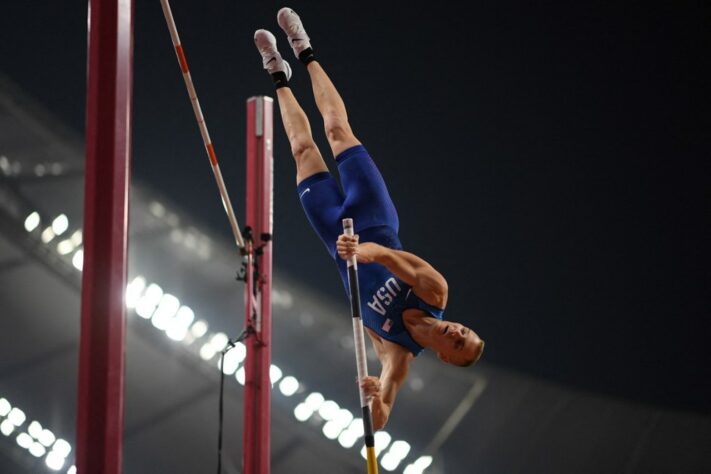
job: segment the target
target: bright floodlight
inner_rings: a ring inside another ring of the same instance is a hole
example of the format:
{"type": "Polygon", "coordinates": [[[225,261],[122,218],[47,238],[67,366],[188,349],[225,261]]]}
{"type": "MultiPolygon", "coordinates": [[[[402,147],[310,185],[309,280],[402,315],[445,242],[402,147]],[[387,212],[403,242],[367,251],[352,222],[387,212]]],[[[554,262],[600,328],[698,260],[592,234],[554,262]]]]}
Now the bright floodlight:
{"type": "Polygon", "coordinates": [[[29,450],[32,455],[39,458],[40,457],[44,456],[46,453],[46,449],[41,443],[37,442],[35,442],[30,446],[29,450]]]}
{"type": "Polygon", "coordinates": [[[307,397],[304,402],[312,411],[317,411],[324,402],[324,396],[317,392],[313,392],[307,397]]]}
{"type": "Polygon", "coordinates": [[[220,332],[213,335],[210,341],[211,345],[215,351],[215,352],[219,352],[223,350],[228,344],[229,340],[226,334],[220,332]]]}
{"type": "Polygon", "coordinates": [[[148,286],[145,292],[136,305],[136,313],[143,318],[147,319],[150,318],[156,306],[160,301],[163,295],[163,291],[161,287],[154,283],[153,283],[148,286]]]}
{"type": "Polygon", "coordinates": [[[195,338],[199,338],[205,335],[208,329],[208,324],[203,320],[199,320],[193,324],[190,330],[192,334],[195,338]]]}
{"type": "Polygon", "coordinates": [[[66,458],[70,454],[71,450],[71,446],[66,440],[59,438],[61,439],[57,439],[52,448],[52,450],[62,457],[66,458]]]}
{"type": "Polygon", "coordinates": [[[45,447],[49,447],[54,443],[56,438],[54,434],[49,430],[48,429],[44,429],[40,435],[38,439],[45,447]]]}
{"type": "Polygon", "coordinates": [[[169,328],[172,327],[176,327],[187,331],[187,328],[191,325],[193,321],[195,316],[193,311],[190,307],[186,306],[181,306],[178,310],[174,318],[171,320],[169,328]]]}
{"type": "Polygon", "coordinates": [[[51,469],[55,471],[60,470],[64,466],[65,462],[65,458],[60,455],[56,452],[52,450],[47,456],[45,460],[46,465],[51,469]]]}
{"type": "Polygon", "coordinates": [[[66,255],[70,253],[74,250],[74,246],[70,240],[66,239],[61,241],[57,244],[57,252],[61,255],[66,255]]]}
{"type": "Polygon", "coordinates": [[[292,307],[293,303],[293,298],[291,294],[286,290],[272,288],[272,305],[279,306],[288,309],[292,307]]]}
{"type": "Polygon", "coordinates": [[[4,398],[0,398],[0,416],[5,416],[10,412],[12,408],[9,402],[4,398]]]}
{"type": "Polygon", "coordinates": [[[137,304],[146,285],[146,281],[144,277],[140,276],[137,276],[127,285],[125,297],[126,305],[129,309],[135,308],[137,304]]]}
{"type": "Polygon", "coordinates": [[[216,352],[215,351],[213,347],[210,343],[206,343],[201,347],[200,352],[200,357],[204,360],[208,361],[214,357],[216,352]]]}
{"type": "Polygon", "coordinates": [[[223,357],[222,368],[223,372],[227,375],[231,375],[238,369],[239,363],[233,349],[225,354],[223,357]]]}
{"type": "Polygon", "coordinates": [[[163,330],[167,329],[170,321],[177,312],[180,306],[179,300],[173,295],[166,293],[162,297],[160,302],[151,319],[152,324],[158,329],[163,330]]]}
{"type": "Polygon", "coordinates": [[[336,402],[329,400],[323,403],[319,409],[318,412],[321,417],[322,418],[327,421],[331,420],[337,415],[340,408],[336,402]]]}
{"type": "Polygon", "coordinates": [[[171,339],[178,342],[183,340],[187,335],[187,329],[185,328],[171,323],[165,331],[167,336],[171,339]]]}
{"type": "Polygon", "coordinates": [[[333,419],[334,422],[343,429],[349,426],[349,425],[353,419],[353,415],[348,409],[342,408],[337,413],[333,419]]]}
{"type": "Polygon", "coordinates": [[[184,242],[183,242],[185,246],[192,250],[196,247],[197,240],[195,236],[192,232],[188,231],[185,236],[184,242]]]}
{"type": "Polygon", "coordinates": [[[154,327],[161,330],[167,330],[171,320],[176,313],[180,303],[178,299],[172,295],[166,293],[161,300],[161,301],[151,317],[151,322],[154,327]]]}
{"type": "Polygon", "coordinates": [[[76,466],[73,465],[68,469],[66,474],[77,474],[77,471],[76,466]]]}
{"type": "Polygon", "coordinates": [[[381,465],[385,470],[390,471],[394,471],[400,463],[401,459],[389,452],[381,459],[381,465]]]}
{"type": "Polygon", "coordinates": [[[22,432],[16,437],[17,444],[26,449],[30,449],[29,448],[33,443],[32,437],[28,434],[24,432],[22,432]]]}
{"type": "Polygon", "coordinates": [[[66,215],[61,214],[55,218],[52,223],[52,229],[55,235],[58,236],[62,234],[67,230],[68,226],[68,219],[66,215]]]}
{"type": "Polygon", "coordinates": [[[409,453],[411,448],[408,442],[400,440],[396,440],[398,441],[393,442],[388,453],[400,459],[404,459],[409,453]]]}
{"type": "Polygon", "coordinates": [[[313,410],[305,403],[299,403],[294,410],[294,414],[297,420],[304,422],[313,414],[313,410]]]}
{"type": "Polygon", "coordinates": [[[192,309],[187,306],[181,306],[173,318],[169,321],[166,333],[168,337],[176,341],[182,341],[187,335],[188,330],[194,319],[194,313],[192,309]]]}
{"type": "Polygon", "coordinates": [[[77,230],[71,235],[70,240],[74,246],[80,246],[83,240],[82,230],[80,229],[78,230],[77,230]]]}
{"type": "Polygon", "coordinates": [[[244,367],[240,367],[236,372],[236,378],[238,382],[241,386],[245,384],[246,373],[244,367]]]}
{"type": "Polygon", "coordinates": [[[422,456],[415,461],[415,463],[408,465],[404,471],[404,474],[422,474],[424,470],[430,466],[432,462],[432,456],[422,456]]]}
{"type": "Polygon", "coordinates": [[[352,447],[356,442],[358,438],[351,430],[344,430],[338,438],[338,441],[341,446],[347,449],[352,447]]]}
{"type": "Polygon", "coordinates": [[[0,425],[0,431],[3,435],[8,436],[14,431],[15,427],[13,423],[8,420],[4,420],[0,425]]]}
{"type": "Polygon", "coordinates": [[[11,409],[11,410],[7,416],[7,419],[11,421],[14,425],[18,427],[24,423],[26,419],[24,412],[17,407],[11,409]]]}
{"type": "Polygon", "coordinates": [[[375,433],[375,449],[378,454],[382,453],[389,444],[391,440],[391,435],[385,431],[379,431],[375,433]]]}
{"type": "Polygon", "coordinates": [[[277,366],[273,364],[270,367],[270,380],[272,384],[276,383],[279,379],[280,380],[283,374],[282,370],[277,366]]]}
{"type": "Polygon", "coordinates": [[[343,427],[338,424],[335,420],[331,420],[324,425],[322,430],[324,435],[329,439],[333,440],[337,438],[343,429],[343,427]]]}
{"type": "Polygon", "coordinates": [[[246,357],[247,350],[245,345],[241,342],[237,342],[234,347],[235,348],[231,349],[231,353],[234,353],[238,363],[241,363],[246,357]]]}
{"type": "Polygon", "coordinates": [[[166,210],[164,206],[160,203],[156,201],[152,201],[149,206],[149,208],[152,214],[156,217],[161,218],[165,216],[166,212],[166,210]]]}
{"type": "Polygon", "coordinates": [[[393,442],[389,450],[381,460],[381,464],[384,469],[391,471],[395,470],[401,462],[410,452],[410,446],[406,441],[398,440],[393,442]]]}
{"type": "Polygon", "coordinates": [[[40,218],[39,214],[35,211],[30,214],[25,220],[24,225],[27,232],[30,232],[37,228],[40,223],[40,218]]]}
{"type": "Polygon", "coordinates": [[[43,428],[42,427],[40,423],[36,421],[32,421],[29,426],[28,428],[28,432],[33,438],[38,439],[42,433],[43,428]]]}
{"type": "Polygon", "coordinates": [[[42,242],[46,244],[50,242],[55,236],[55,234],[51,226],[45,228],[41,234],[41,238],[42,242]]]}
{"type": "Polygon", "coordinates": [[[350,424],[348,428],[348,432],[349,431],[352,433],[358,438],[362,436],[364,436],[364,431],[363,422],[362,418],[355,418],[350,424]]]}
{"type": "Polygon", "coordinates": [[[427,468],[431,465],[432,461],[433,460],[431,456],[422,456],[416,460],[415,465],[419,468],[423,470],[427,468]]]}
{"type": "Polygon", "coordinates": [[[287,376],[280,382],[279,387],[281,393],[287,397],[293,395],[297,391],[299,387],[299,383],[295,377],[291,376],[287,376]]]}
{"type": "Polygon", "coordinates": [[[82,249],[78,249],[75,253],[72,259],[72,263],[75,268],[80,271],[82,270],[83,266],[83,260],[84,254],[82,249]]]}

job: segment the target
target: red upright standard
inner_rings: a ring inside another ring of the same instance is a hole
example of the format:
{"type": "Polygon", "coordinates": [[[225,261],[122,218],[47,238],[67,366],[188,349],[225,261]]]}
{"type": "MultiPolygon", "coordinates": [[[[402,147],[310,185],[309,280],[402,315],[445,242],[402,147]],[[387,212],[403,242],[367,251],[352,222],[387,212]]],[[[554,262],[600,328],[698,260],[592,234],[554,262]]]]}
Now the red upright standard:
{"type": "Polygon", "coordinates": [[[122,467],[125,314],[124,295],[126,284],[129,169],[130,160],[133,29],[133,0],[90,0],[89,5],[89,37],[87,93],[85,191],[84,198],[84,263],[82,281],[81,320],[78,396],[76,464],[80,474],[121,474],[122,467]]]}
{"type": "Polygon", "coordinates": [[[246,340],[247,354],[245,365],[245,382],[243,450],[243,472],[253,474],[268,474],[270,470],[270,412],[271,322],[272,237],[273,207],[273,100],[268,97],[260,96],[247,99],[247,148],[246,225],[251,229],[252,239],[247,245],[248,259],[252,260],[247,266],[247,285],[245,290],[246,324],[254,329],[254,334],[246,340]]]}

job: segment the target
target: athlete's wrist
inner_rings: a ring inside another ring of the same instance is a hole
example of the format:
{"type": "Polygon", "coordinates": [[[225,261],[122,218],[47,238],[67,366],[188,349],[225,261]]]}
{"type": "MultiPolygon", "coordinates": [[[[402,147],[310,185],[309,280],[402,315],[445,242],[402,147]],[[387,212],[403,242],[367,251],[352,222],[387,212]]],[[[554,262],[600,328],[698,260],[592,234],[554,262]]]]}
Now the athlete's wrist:
{"type": "Polygon", "coordinates": [[[367,253],[371,260],[377,263],[382,263],[383,259],[385,259],[388,249],[376,243],[372,242],[362,243],[363,250],[367,253]]]}

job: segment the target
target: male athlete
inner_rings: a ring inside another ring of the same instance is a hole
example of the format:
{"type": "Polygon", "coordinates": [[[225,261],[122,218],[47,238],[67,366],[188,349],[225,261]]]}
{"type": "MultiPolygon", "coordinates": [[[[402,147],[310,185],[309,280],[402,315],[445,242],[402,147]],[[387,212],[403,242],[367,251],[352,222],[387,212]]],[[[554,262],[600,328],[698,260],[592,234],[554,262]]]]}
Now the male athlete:
{"type": "Polygon", "coordinates": [[[265,30],[256,30],[254,38],[265,68],[273,79],[283,122],[297,167],[297,191],[308,220],[336,262],[348,293],[346,260],[355,254],[359,263],[359,280],[362,302],[362,319],[382,366],[380,377],[367,377],[359,382],[371,401],[374,430],[380,429],[387,423],[397,392],[407,376],[410,362],[426,347],[434,351],[443,362],[465,367],[476,362],[482,354],[484,343],[475,332],[460,324],[442,320],[448,294],[447,281],[431,265],[413,254],[403,251],[398,236],[399,223],[398,216],[382,177],[366,150],[354,135],[348,122],[345,106],[339,94],[315,57],[308,37],[298,15],[288,7],[278,11],[278,24],[284,31],[297,58],[305,65],[310,77],[317,106],[322,116],[329,145],[338,165],[343,192],[329,170],[312,138],[310,124],[288,85],[292,69],[277,51],[275,35],[265,30]],[[346,217],[352,218],[358,235],[351,237],[342,234],[342,219],[346,217]]]}

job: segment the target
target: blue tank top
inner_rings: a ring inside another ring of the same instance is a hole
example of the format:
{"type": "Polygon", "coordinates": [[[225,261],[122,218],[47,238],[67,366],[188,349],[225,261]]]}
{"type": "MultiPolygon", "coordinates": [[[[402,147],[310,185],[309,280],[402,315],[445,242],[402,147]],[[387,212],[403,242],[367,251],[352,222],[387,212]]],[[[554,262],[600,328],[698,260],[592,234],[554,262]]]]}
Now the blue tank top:
{"type": "MultiPolygon", "coordinates": [[[[384,339],[399,344],[417,355],[423,351],[423,347],[416,343],[407,330],[403,320],[402,314],[405,310],[413,308],[421,310],[433,317],[442,321],[444,310],[428,304],[415,295],[411,287],[391,273],[386,267],[376,263],[369,264],[358,264],[358,277],[360,290],[362,318],[363,324],[384,339]]],[[[381,238],[382,232],[368,232],[370,228],[359,232],[360,242],[375,242],[388,247],[397,249],[401,248],[399,240],[391,235],[385,239],[381,238]]],[[[348,296],[350,299],[346,262],[337,257],[339,270],[348,296]]]]}

